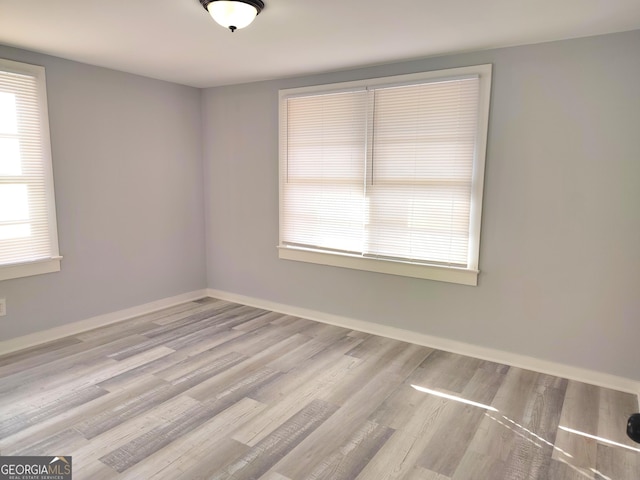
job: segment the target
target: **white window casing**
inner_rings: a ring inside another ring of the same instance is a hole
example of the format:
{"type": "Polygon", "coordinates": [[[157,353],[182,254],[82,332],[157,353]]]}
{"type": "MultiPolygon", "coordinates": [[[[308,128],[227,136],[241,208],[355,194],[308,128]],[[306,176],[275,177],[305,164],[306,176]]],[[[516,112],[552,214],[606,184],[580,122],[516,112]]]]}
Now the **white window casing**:
{"type": "Polygon", "coordinates": [[[477,286],[483,187],[491,84],[491,64],[333,84],[280,90],[280,224],[279,257],[285,259],[477,286]]]}
{"type": "Polygon", "coordinates": [[[60,267],[55,207],[47,104],[45,71],[43,67],[0,59],[0,281],[8,279],[59,271],[60,267]]]}

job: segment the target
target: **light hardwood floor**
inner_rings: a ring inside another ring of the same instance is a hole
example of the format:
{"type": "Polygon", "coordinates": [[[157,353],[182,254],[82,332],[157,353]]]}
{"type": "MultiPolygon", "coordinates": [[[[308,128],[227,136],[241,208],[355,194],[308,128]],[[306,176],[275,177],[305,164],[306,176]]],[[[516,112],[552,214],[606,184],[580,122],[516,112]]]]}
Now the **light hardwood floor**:
{"type": "Polygon", "coordinates": [[[69,455],[73,457],[74,479],[141,479],[386,480],[498,480],[502,479],[621,480],[640,478],[640,447],[625,436],[626,418],[638,409],[636,396],[577,382],[213,299],[203,299],[1,357],[0,362],[0,455],[69,455]]]}

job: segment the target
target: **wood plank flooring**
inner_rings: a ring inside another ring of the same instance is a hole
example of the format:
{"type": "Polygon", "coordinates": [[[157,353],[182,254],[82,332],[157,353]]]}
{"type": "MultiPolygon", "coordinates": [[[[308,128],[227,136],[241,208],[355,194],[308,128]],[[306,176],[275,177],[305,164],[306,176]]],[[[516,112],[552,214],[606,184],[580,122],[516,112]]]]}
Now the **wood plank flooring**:
{"type": "Polygon", "coordinates": [[[95,479],[430,480],[623,480],[640,479],[640,447],[625,436],[626,418],[639,409],[634,395],[450,353],[219,300],[207,298],[0,357],[0,455],[72,455],[75,480],[95,479]]]}

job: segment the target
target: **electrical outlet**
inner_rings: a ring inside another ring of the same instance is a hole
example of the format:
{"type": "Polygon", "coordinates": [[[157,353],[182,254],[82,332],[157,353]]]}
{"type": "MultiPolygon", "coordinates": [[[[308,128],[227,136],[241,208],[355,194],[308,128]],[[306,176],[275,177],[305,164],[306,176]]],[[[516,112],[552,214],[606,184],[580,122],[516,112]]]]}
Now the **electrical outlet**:
{"type": "Polygon", "coordinates": [[[6,299],[2,298],[1,300],[0,298],[0,316],[5,316],[6,314],[6,299]]]}

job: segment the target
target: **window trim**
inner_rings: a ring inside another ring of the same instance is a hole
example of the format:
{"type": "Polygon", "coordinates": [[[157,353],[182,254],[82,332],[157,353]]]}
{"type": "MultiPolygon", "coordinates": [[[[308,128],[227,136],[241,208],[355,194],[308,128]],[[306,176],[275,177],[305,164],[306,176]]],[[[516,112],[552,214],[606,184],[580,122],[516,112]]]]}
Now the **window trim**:
{"type": "Polygon", "coordinates": [[[427,279],[473,286],[477,286],[477,278],[479,271],[456,267],[451,267],[388,259],[373,258],[352,254],[334,252],[330,253],[323,251],[287,246],[278,246],[279,259],[299,261],[308,263],[382,273],[422,279],[427,279]]]}
{"type": "Polygon", "coordinates": [[[56,272],[60,271],[60,264],[61,256],[57,256],[49,259],[27,262],[13,264],[0,266],[0,281],[37,275],[56,272]]]}
{"type": "Polygon", "coordinates": [[[278,254],[280,259],[299,261],[316,264],[361,270],[475,286],[478,280],[482,206],[490,104],[492,69],[492,64],[479,65],[346,82],[285,89],[279,90],[279,231],[278,254]],[[282,171],[286,156],[286,99],[313,94],[334,93],[377,87],[396,86],[415,83],[425,83],[475,75],[479,77],[478,130],[475,158],[473,163],[469,236],[469,261],[467,267],[454,267],[392,259],[369,258],[362,255],[326,251],[287,245],[283,241],[283,199],[284,179],[282,171]]]}
{"type": "Polygon", "coordinates": [[[43,178],[45,186],[47,213],[49,231],[50,257],[31,261],[26,261],[10,264],[0,265],[0,281],[11,279],[56,272],[60,271],[60,262],[62,258],[59,254],[59,249],[52,160],[50,134],[46,80],[45,68],[41,66],[0,58],[0,71],[33,76],[36,80],[38,100],[38,107],[41,130],[41,142],[43,169],[43,178]]]}

